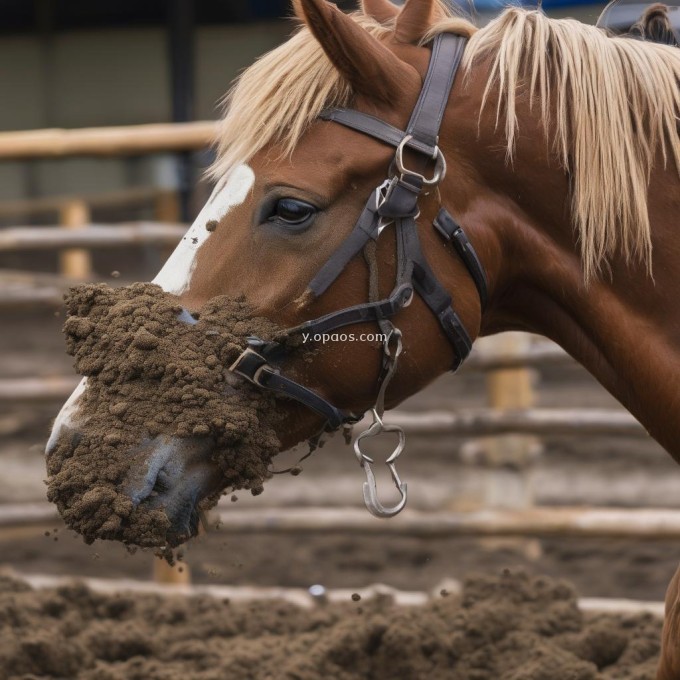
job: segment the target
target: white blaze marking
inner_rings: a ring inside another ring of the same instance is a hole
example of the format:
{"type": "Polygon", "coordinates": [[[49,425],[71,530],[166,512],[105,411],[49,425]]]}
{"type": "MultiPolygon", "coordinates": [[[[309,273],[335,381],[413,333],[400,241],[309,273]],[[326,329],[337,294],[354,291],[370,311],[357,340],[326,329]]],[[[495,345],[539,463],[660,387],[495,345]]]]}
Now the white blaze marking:
{"type": "Polygon", "coordinates": [[[81,394],[85,391],[87,378],[83,378],[69,398],[62,407],[55,421],[48,441],[46,445],[46,452],[48,456],[56,446],[59,437],[61,433],[62,428],[71,426],[75,420],[77,409],[77,401],[81,394]]]}
{"type": "Polygon", "coordinates": [[[211,197],[187,232],[182,241],[177,247],[153,281],[169,293],[179,295],[186,291],[189,287],[196,264],[196,256],[198,251],[212,233],[206,230],[206,224],[212,220],[219,221],[232,209],[245,201],[255,181],[255,174],[248,165],[240,165],[233,170],[226,182],[222,182],[216,186],[211,197]]]}
{"type": "MultiPolygon", "coordinates": [[[[209,200],[185,235],[182,241],[167,261],[153,282],[159,285],[167,292],[178,295],[189,289],[192,275],[196,265],[196,254],[211,234],[206,228],[207,222],[214,220],[219,222],[231,209],[243,203],[246,199],[255,182],[255,174],[249,166],[244,164],[235,168],[225,181],[218,183],[209,200]]],[[[46,448],[47,456],[54,449],[63,428],[73,426],[77,417],[78,399],[87,386],[87,378],[83,378],[72,394],[63,406],[55,420],[46,448]]]]}

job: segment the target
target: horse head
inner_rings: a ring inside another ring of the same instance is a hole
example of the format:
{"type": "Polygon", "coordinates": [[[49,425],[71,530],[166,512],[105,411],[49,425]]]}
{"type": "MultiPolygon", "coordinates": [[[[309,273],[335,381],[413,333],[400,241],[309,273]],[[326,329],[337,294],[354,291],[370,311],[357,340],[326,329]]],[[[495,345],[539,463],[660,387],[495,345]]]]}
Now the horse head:
{"type": "MultiPolygon", "coordinates": [[[[351,421],[381,400],[380,415],[461,361],[437,314],[450,306],[450,301],[434,314],[421,295],[414,294],[410,272],[403,274],[402,288],[393,292],[400,268],[394,220],[386,215],[363,227],[374,232],[343,260],[321,292],[309,284],[339,250],[367,209],[377,210],[391,179],[400,175],[393,167],[396,148],[323,117],[329,107],[346,106],[405,131],[428,71],[431,53],[425,37],[435,23],[449,19],[438,1],[411,0],[400,13],[389,2],[365,1],[363,12],[347,16],[324,0],[302,0],[293,4],[301,26],[293,38],[246,70],[234,89],[220,130],[218,159],[211,172],[217,183],[210,200],[154,282],[176,297],[187,322],[214,297],[244,298],[257,316],[266,317],[284,328],[295,328],[343,310],[361,309],[346,323],[306,327],[305,339],[317,346],[312,361],[292,355],[275,367],[311,398],[277,402],[283,415],[276,429],[282,451],[316,434],[325,425],[351,421]],[[384,377],[386,355],[400,351],[399,367],[388,387],[384,377]],[[388,313],[379,303],[387,300],[395,307],[388,313]],[[315,408],[320,401],[332,411],[315,408]]],[[[164,509],[169,521],[166,538],[173,545],[197,531],[196,505],[219,492],[223,481],[213,461],[211,438],[196,436],[181,438],[140,434],[140,444],[129,452],[128,493],[137,505],[164,509]]],[[[408,219],[425,224],[418,248],[423,265],[442,276],[437,293],[446,298],[449,290],[456,290],[455,320],[467,346],[480,330],[481,305],[476,285],[462,261],[453,261],[452,248],[431,226],[442,207],[439,183],[448,167],[446,182],[466,185],[464,170],[457,166],[454,149],[438,150],[437,162],[408,145],[400,145],[400,162],[440,176],[419,189],[408,219]]],[[[63,440],[73,449],[89,425],[79,412],[82,396],[89,388],[86,378],[60,411],[47,448],[48,459],[63,440]]],[[[229,373],[232,386],[252,377],[240,366],[229,373]]],[[[116,524],[106,537],[117,538],[116,524]]]]}

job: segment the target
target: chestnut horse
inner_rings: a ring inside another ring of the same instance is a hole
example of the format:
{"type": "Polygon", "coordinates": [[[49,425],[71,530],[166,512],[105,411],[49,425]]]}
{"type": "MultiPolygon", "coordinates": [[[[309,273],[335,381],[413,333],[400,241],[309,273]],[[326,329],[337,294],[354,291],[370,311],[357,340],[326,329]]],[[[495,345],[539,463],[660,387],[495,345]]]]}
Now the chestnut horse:
{"type": "MultiPolygon", "coordinates": [[[[325,0],[295,0],[301,29],[287,42],[245,71],[232,91],[219,139],[219,157],[212,171],[219,183],[209,205],[155,280],[191,311],[216,295],[245,296],[258,312],[287,327],[366,301],[370,272],[361,256],[353,257],[324,295],[315,296],[307,286],[352,230],[370,195],[388,174],[395,149],[320,116],[327,107],[349,106],[405,130],[423,85],[434,35],[453,32],[468,39],[443,119],[439,147],[449,169],[439,186],[420,198],[417,228],[423,254],[446,291],[453,295],[456,313],[471,339],[511,329],[549,336],[589,370],[679,462],[680,458],[680,312],[676,296],[680,286],[680,236],[674,232],[680,208],[680,143],[676,126],[680,109],[680,51],[667,46],[608,36],[601,30],[570,20],[550,20],[540,12],[511,8],[482,30],[451,14],[442,0],[408,0],[401,12],[387,0],[363,0],[363,11],[347,16],[325,0]],[[474,277],[431,224],[443,206],[465,230],[488,276],[488,302],[483,308],[474,277]],[[218,221],[218,229],[205,230],[207,220],[218,221]]],[[[376,403],[383,348],[380,343],[327,343],[310,363],[292,358],[284,364],[286,374],[345,411],[363,412],[376,403]]],[[[455,365],[457,357],[439,322],[418,294],[394,319],[403,336],[403,355],[385,396],[391,408],[455,365]]],[[[680,604],[677,575],[670,590],[659,679],[680,678],[680,604]]],[[[315,434],[322,418],[291,400],[279,434],[284,449],[315,434]]],[[[395,234],[387,225],[377,242],[378,288],[383,295],[395,281],[395,234]]],[[[78,417],[78,396],[88,386],[84,382],[63,408],[54,427],[52,443],[61,431],[87,428],[78,417]]],[[[356,333],[375,331],[374,323],[355,326],[356,333]]],[[[180,444],[173,455],[184,455],[180,444]]]]}
{"type": "Polygon", "coordinates": [[[680,31],[674,27],[669,14],[669,9],[666,5],[659,3],[655,3],[646,9],[639,19],[631,28],[629,34],[640,39],[680,47],[680,31]]]}

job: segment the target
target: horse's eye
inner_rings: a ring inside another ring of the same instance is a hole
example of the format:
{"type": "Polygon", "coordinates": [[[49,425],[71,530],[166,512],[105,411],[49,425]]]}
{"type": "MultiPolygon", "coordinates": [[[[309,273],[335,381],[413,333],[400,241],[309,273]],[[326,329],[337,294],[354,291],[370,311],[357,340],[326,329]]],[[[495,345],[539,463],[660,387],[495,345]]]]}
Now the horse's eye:
{"type": "Polygon", "coordinates": [[[285,227],[299,230],[309,225],[317,210],[314,206],[298,199],[288,198],[280,198],[273,207],[273,209],[268,221],[280,224],[285,227]]]}

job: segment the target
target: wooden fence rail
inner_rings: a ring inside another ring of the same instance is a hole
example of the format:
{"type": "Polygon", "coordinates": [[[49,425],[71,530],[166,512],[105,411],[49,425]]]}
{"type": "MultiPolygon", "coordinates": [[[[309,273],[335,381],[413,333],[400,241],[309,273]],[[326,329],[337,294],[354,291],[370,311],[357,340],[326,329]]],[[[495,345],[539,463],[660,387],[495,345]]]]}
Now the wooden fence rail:
{"type": "Polygon", "coordinates": [[[197,150],[209,146],[215,138],[217,124],[213,120],[187,123],[154,124],[114,127],[74,129],[48,129],[0,133],[0,160],[60,157],[73,156],[119,156],[183,150],[197,150]]]}
{"type": "Polygon", "coordinates": [[[78,230],[69,230],[56,227],[13,227],[0,230],[0,252],[10,252],[20,250],[49,250],[71,248],[98,248],[123,247],[141,245],[150,245],[166,247],[173,247],[180,241],[187,229],[187,225],[153,222],[134,222],[110,225],[89,224],[78,230]]]}
{"type": "Polygon", "coordinates": [[[63,306],[63,295],[67,286],[59,287],[52,285],[46,285],[38,287],[19,286],[6,289],[0,285],[0,312],[8,312],[32,310],[36,308],[49,308],[54,309],[63,306]]]}
{"type": "MultiPolygon", "coordinates": [[[[442,512],[416,511],[408,508],[397,517],[387,522],[374,518],[362,507],[286,507],[247,509],[237,509],[230,503],[210,512],[211,520],[219,518],[220,530],[226,533],[239,534],[260,532],[281,534],[290,533],[306,534],[335,532],[368,535],[409,535],[434,538],[466,536],[548,537],[561,536],[599,538],[632,538],[639,540],[680,539],[680,509],[640,508],[536,507],[522,510],[512,509],[485,509],[466,512],[442,512]]],[[[55,506],[45,503],[0,504],[0,529],[54,523],[58,518],[55,506]]]]}
{"type": "Polygon", "coordinates": [[[420,512],[408,509],[387,523],[370,516],[363,508],[290,508],[235,510],[229,507],[218,511],[222,529],[229,533],[271,532],[284,533],[349,532],[366,535],[411,535],[421,537],[489,536],[536,537],[549,537],[560,536],[602,538],[630,538],[650,540],[680,538],[680,510],[641,508],[538,507],[523,510],[509,509],[486,509],[468,512],[420,512]]]}
{"type": "Polygon", "coordinates": [[[0,380],[0,403],[11,404],[49,402],[66,400],[81,380],[80,376],[52,376],[36,378],[4,379],[0,380]]]}
{"type": "MultiPolygon", "coordinates": [[[[43,574],[22,574],[8,569],[7,574],[28,584],[35,589],[57,588],[72,585],[75,580],[95,592],[106,594],[151,594],[175,597],[180,596],[192,597],[199,596],[225,600],[235,603],[258,601],[284,601],[302,608],[324,607],[326,603],[348,603],[357,592],[363,601],[378,597],[388,597],[398,606],[421,606],[433,599],[440,598],[443,586],[450,595],[459,595],[463,585],[458,581],[447,579],[428,592],[422,591],[403,591],[380,583],[361,588],[344,589],[340,588],[327,589],[322,586],[314,586],[309,589],[286,587],[236,586],[207,584],[193,585],[172,585],[128,579],[75,578],[43,574]]],[[[659,618],[664,617],[664,602],[611,598],[579,598],[578,603],[580,610],[597,613],[612,613],[624,615],[647,613],[659,618]]]]}
{"type": "Polygon", "coordinates": [[[155,205],[159,202],[175,196],[176,192],[170,189],[142,186],[101,193],[81,195],[64,195],[35,197],[27,199],[7,200],[0,201],[0,219],[5,220],[25,219],[52,213],[58,214],[64,205],[75,200],[80,200],[85,202],[91,210],[127,210],[151,205],[155,205]]]}
{"type": "Polygon", "coordinates": [[[407,434],[430,435],[441,435],[445,434],[464,437],[492,436],[512,433],[518,433],[545,436],[571,435],[645,437],[650,436],[633,416],[623,410],[605,409],[529,409],[510,411],[503,411],[492,409],[471,409],[457,412],[441,411],[430,411],[422,413],[399,411],[386,412],[385,422],[402,426],[407,434]]]}
{"type": "Polygon", "coordinates": [[[483,351],[475,350],[461,367],[460,371],[494,371],[521,368],[536,368],[551,365],[565,365],[576,363],[568,354],[557,345],[551,342],[542,341],[533,344],[526,348],[519,349],[512,352],[483,351]]]}

